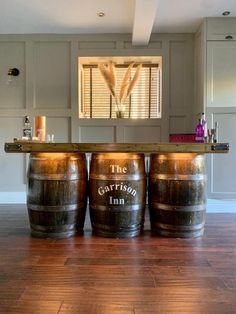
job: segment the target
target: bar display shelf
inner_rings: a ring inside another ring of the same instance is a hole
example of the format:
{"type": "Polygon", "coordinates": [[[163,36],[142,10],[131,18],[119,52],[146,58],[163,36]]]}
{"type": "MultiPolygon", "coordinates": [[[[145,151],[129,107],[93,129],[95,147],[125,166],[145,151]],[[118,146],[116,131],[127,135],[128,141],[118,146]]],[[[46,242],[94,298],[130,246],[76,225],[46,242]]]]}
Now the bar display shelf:
{"type": "Polygon", "coordinates": [[[24,141],[16,141],[18,142],[5,143],[5,151],[8,153],[20,153],[43,152],[81,152],[85,153],[102,152],[128,152],[151,153],[218,153],[227,153],[229,150],[229,143],[39,143],[24,141]]]}

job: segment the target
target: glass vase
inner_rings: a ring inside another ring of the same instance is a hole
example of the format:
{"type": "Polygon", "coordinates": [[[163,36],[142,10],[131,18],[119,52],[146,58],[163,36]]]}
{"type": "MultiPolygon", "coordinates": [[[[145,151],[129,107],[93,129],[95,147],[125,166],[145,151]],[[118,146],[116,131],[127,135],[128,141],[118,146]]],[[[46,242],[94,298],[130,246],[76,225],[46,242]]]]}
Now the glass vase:
{"type": "Polygon", "coordinates": [[[125,118],[125,111],[121,110],[117,110],[116,113],[116,118],[120,118],[118,119],[122,118],[125,118]]]}

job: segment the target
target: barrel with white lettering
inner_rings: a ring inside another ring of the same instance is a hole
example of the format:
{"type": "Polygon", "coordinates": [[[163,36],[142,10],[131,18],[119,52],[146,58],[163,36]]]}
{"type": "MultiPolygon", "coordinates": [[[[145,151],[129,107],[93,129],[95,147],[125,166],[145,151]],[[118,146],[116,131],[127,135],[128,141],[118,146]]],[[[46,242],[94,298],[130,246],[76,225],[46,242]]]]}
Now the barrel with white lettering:
{"type": "Polygon", "coordinates": [[[144,158],[144,154],[122,153],[93,153],[91,159],[89,182],[89,192],[90,216],[93,233],[100,236],[108,237],[127,238],[139,235],[143,229],[146,197],[146,178],[144,158]]]}

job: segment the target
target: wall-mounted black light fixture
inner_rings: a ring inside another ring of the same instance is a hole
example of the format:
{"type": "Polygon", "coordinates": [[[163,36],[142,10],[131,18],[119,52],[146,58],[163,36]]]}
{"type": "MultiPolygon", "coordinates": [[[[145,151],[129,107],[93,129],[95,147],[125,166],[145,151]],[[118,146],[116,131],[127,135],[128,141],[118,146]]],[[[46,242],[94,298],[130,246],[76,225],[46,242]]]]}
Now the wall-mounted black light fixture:
{"type": "Polygon", "coordinates": [[[20,73],[19,69],[15,68],[10,68],[8,71],[8,75],[11,76],[18,76],[20,73]]]}

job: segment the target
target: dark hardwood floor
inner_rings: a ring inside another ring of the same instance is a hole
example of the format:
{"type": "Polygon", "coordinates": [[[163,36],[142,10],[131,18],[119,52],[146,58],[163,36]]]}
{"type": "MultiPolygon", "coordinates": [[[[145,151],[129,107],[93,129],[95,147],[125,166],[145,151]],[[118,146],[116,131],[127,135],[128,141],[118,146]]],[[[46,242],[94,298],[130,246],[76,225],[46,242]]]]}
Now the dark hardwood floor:
{"type": "Polygon", "coordinates": [[[113,314],[185,313],[236,313],[236,214],[208,214],[203,237],[192,239],[177,239],[152,236],[149,230],[149,222],[146,221],[144,234],[138,237],[129,239],[111,239],[92,236],[88,219],[86,223],[84,235],[61,240],[32,238],[30,232],[26,207],[22,205],[0,205],[0,313],[61,314],[83,313],[88,314],[113,314]]]}

